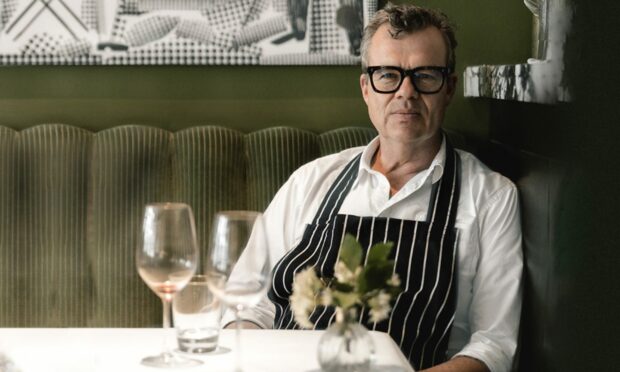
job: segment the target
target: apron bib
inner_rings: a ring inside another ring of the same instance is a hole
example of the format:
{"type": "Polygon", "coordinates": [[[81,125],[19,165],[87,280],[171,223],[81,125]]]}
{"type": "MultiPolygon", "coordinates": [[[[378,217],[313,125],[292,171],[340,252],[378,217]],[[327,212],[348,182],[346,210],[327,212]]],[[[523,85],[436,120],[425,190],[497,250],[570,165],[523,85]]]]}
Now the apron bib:
{"type": "MultiPolygon", "coordinates": [[[[426,221],[403,220],[394,218],[358,216],[337,214],[357,175],[361,154],[355,157],[339,175],[322,202],[312,224],[308,225],[298,246],[287,253],[274,267],[272,285],[268,294],[276,309],[274,329],[300,329],[293,317],[289,302],[295,274],[309,266],[314,266],[319,278],[333,278],[335,264],[339,255],[339,248],[346,232],[354,235],[364,249],[364,258],[369,247],[376,243],[390,241],[394,243],[390,258],[395,260],[395,269],[401,280],[402,292],[396,298],[389,318],[378,323],[369,323],[368,309],[360,310],[359,321],[370,329],[389,333],[416,370],[427,368],[445,361],[448,341],[456,307],[456,259],[458,232],[454,229],[460,186],[460,158],[447,141],[445,169],[441,179],[433,185],[426,221]]],[[[335,310],[331,307],[317,306],[310,317],[316,329],[326,329],[335,319],[335,310]]]]}

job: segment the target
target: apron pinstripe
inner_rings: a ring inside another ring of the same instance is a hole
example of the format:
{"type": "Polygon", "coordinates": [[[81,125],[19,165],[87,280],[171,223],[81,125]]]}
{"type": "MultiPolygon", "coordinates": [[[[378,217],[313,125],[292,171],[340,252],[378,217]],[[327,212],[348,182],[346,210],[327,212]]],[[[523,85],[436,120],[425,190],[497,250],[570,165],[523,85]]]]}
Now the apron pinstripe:
{"type": "MultiPolygon", "coordinates": [[[[319,277],[332,278],[341,243],[345,233],[352,233],[362,245],[364,252],[375,243],[389,241],[395,242],[391,258],[395,260],[395,270],[401,278],[403,291],[396,299],[389,318],[378,323],[370,323],[367,309],[362,309],[359,321],[373,330],[388,332],[396,342],[415,369],[424,369],[444,361],[451,327],[454,319],[456,300],[456,246],[458,234],[454,227],[460,187],[460,159],[451,145],[447,143],[445,168],[441,179],[433,185],[429,206],[427,221],[415,221],[381,217],[365,217],[337,214],[357,175],[361,154],[355,157],[339,175],[322,202],[312,224],[307,226],[299,245],[285,255],[274,267],[272,286],[268,294],[276,309],[274,327],[281,329],[300,329],[293,317],[289,301],[294,275],[308,266],[314,266],[319,277]]],[[[325,329],[335,320],[334,308],[320,306],[315,309],[310,317],[316,329],[325,329]]]]}

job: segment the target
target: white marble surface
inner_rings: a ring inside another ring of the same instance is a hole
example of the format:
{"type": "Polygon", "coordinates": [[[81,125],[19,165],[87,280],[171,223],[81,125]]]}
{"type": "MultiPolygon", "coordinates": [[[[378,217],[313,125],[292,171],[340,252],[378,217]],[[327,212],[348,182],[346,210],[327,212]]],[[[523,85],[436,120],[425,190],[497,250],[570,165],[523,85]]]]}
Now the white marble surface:
{"type": "Polygon", "coordinates": [[[505,100],[512,100],[548,104],[554,104],[560,102],[567,102],[571,100],[568,85],[564,78],[564,50],[568,33],[570,29],[573,10],[567,0],[547,0],[546,24],[548,28],[545,41],[546,45],[544,59],[530,59],[524,63],[509,65],[487,65],[471,66],[466,68],[463,76],[465,97],[481,97],[505,100]]]}
{"type": "Polygon", "coordinates": [[[551,104],[571,101],[567,86],[563,85],[563,65],[551,61],[531,60],[527,63],[511,65],[484,65],[467,67],[464,73],[464,97],[480,97],[504,100],[514,100],[524,102],[551,104]]]}

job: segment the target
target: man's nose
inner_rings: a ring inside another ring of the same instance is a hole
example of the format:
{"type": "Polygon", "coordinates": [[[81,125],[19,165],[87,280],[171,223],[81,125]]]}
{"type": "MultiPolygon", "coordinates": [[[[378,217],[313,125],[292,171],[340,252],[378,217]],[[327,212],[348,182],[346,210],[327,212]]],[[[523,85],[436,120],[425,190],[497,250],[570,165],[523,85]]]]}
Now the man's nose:
{"type": "Polygon", "coordinates": [[[415,87],[413,83],[412,77],[408,75],[407,74],[404,78],[402,83],[397,92],[400,95],[404,98],[408,99],[413,98],[417,98],[419,97],[419,93],[415,87]]]}

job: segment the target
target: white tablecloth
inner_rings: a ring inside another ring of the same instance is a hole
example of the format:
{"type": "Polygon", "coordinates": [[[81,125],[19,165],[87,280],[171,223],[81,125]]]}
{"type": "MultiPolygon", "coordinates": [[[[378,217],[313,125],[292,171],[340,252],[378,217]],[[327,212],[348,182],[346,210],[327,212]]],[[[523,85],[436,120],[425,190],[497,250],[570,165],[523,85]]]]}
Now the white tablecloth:
{"type": "MultiPolygon", "coordinates": [[[[21,372],[147,371],[152,372],[158,370],[140,365],[140,360],[145,356],[158,354],[162,348],[164,331],[160,329],[95,329],[91,328],[73,329],[38,329],[26,328],[20,329],[0,329],[0,353],[8,357],[21,372]]],[[[246,372],[304,372],[319,371],[316,353],[318,341],[323,331],[243,330],[242,335],[242,346],[244,353],[243,364],[246,372]]],[[[371,332],[376,347],[375,364],[373,370],[384,372],[412,372],[410,365],[396,344],[386,333],[371,332]]],[[[184,371],[203,371],[216,372],[233,370],[235,353],[233,352],[235,340],[233,330],[223,330],[220,336],[220,351],[196,357],[205,363],[201,366],[185,369],[184,371]]],[[[167,334],[172,344],[176,347],[173,330],[167,334]]]]}

